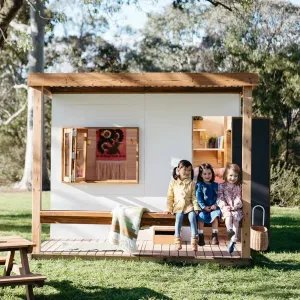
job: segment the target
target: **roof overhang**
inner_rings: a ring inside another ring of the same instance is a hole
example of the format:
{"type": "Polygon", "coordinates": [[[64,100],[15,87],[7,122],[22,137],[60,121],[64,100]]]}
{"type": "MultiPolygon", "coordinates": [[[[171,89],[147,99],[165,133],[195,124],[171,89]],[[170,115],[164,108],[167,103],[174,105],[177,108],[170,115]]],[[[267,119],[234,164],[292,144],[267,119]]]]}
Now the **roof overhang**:
{"type": "Polygon", "coordinates": [[[42,86],[47,93],[54,94],[68,93],[72,94],[77,93],[241,93],[244,86],[255,88],[258,84],[258,73],[30,73],[28,76],[28,86],[40,89],[42,86]]]}

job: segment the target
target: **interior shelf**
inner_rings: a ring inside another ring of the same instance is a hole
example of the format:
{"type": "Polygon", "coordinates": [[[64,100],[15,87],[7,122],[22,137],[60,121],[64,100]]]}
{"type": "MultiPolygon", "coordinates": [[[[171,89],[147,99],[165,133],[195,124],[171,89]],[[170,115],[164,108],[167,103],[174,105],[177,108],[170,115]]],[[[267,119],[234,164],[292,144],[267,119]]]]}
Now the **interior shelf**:
{"type": "Polygon", "coordinates": [[[193,129],[193,131],[195,131],[198,132],[196,131],[201,132],[206,132],[206,129],[193,129]]]}
{"type": "Polygon", "coordinates": [[[224,152],[224,149],[214,148],[193,148],[194,151],[219,151],[224,152]]]}

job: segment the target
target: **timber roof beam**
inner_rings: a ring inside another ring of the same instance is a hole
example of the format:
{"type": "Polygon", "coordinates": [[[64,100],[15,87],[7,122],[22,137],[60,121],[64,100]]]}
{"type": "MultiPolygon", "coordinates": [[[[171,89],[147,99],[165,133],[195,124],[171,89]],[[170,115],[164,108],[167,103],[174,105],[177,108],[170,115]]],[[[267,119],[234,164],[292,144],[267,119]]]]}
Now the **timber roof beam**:
{"type": "Polygon", "coordinates": [[[28,86],[34,88],[43,87],[53,94],[58,93],[159,93],[163,92],[168,93],[202,93],[206,92],[225,93],[241,93],[244,86],[255,88],[258,84],[258,73],[30,73],[28,77],[28,86]]]}

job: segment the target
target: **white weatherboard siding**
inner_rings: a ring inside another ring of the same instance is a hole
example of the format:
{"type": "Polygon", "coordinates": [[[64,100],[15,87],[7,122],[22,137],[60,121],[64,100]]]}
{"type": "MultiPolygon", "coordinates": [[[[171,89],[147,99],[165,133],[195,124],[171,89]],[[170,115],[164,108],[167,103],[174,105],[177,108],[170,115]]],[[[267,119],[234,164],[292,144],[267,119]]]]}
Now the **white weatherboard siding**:
{"type": "MultiPolygon", "coordinates": [[[[144,206],[153,211],[163,211],[165,207],[167,190],[173,168],[180,159],[192,160],[192,116],[240,116],[240,99],[238,94],[103,94],[89,94],[61,95],[55,94],[52,101],[51,191],[51,210],[95,210],[110,211],[119,204],[133,206],[144,206]],[[106,126],[139,127],[139,184],[66,184],[61,182],[61,167],[62,127],[104,127],[106,126]]],[[[51,226],[51,238],[81,239],[85,238],[94,239],[105,239],[108,233],[109,226],[103,225],[90,225],[56,224],[51,226]]],[[[184,237],[188,239],[189,229],[185,228],[184,237]]],[[[141,232],[144,236],[148,231],[141,232]]]]}

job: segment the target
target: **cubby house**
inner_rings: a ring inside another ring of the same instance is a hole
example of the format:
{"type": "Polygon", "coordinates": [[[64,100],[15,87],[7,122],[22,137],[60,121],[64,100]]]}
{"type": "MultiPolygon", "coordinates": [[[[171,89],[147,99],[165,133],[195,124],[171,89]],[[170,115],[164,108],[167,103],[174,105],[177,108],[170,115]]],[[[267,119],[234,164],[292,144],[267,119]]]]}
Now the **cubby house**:
{"type": "Polygon", "coordinates": [[[121,257],[135,259],[188,260],[192,262],[215,261],[227,264],[248,264],[250,260],[250,227],[251,205],[263,202],[268,211],[269,167],[265,162],[263,175],[255,175],[253,151],[259,151],[261,156],[268,154],[269,144],[267,123],[263,130],[264,134],[259,142],[252,145],[254,122],[251,112],[252,90],[258,83],[258,75],[254,73],[142,73],[138,74],[122,73],[84,73],[80,74],[29,74],[28,85],[34,89],[34,157],[33,180],[33,213],[32,232],[35,245],[33,257],[58,257],[84,255],[88,258],[121,257]],[[183,251],[174,251],[172,244],[154,244],[152,226],[174,226],[174,216],[162,214],[166,204],[166,195],[172,171],[180,159],[188,159],[196,166],[202,162],[209,162],[217,169],[223,169],[228,162],[237,162],[243,168],[243,189],[244,217],[242,227],[241,242],[231,256],[226,251],[226,241],[215,247],[208,244],[195,252],[189,251],[189,227],[184,227],[182,234],[187,243],[183,251]],[[111,219],[111,211],[119,204],[146,207],[151,211],[143,214],[141,228],[151,228],[140,231],[138,239],[138,253],[130,254],[119,251],[65,250],[62,246],[65,241],[82,241],[86,246],[89,242],[104,241],[108,235],[111,219]],[[43,95],[52,99],[51,150],[51,210],[41,210],[42,194],[41,190],[42,174],[42,127],[43,95]],[[50,238],[41,242],[41,224],[51,224],[50,238]],[[209,143],[208,137],[216,137],[215,144],[209,143]],[[200,125],[196,123],[201,115],[200,125]]]}

